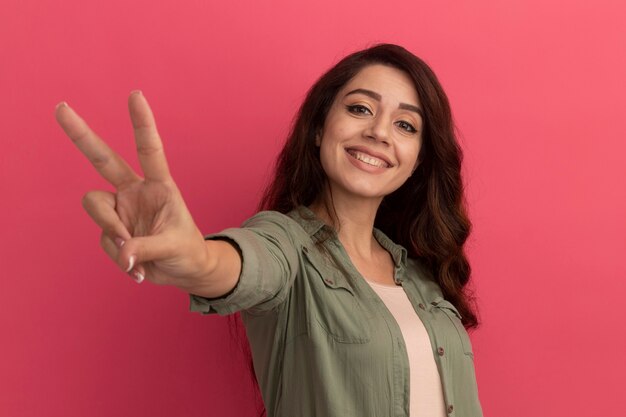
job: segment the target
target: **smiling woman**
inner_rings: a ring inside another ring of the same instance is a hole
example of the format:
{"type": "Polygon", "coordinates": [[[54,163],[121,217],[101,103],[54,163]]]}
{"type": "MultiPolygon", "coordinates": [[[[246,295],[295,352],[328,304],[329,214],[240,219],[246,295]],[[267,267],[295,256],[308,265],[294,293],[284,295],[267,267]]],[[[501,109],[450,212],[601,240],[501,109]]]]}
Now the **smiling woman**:
{"type": "Polygon", "coordinates": [[[400,187],[417,167],[419,150],[421,146],[421,120],[418,97],[410,77],[399,69],[378,64],[366,66],[340,90],[329,112],[322,131],[316,138],[316,145],[320,147],[321,164],[329,180],[328,191],[336,203],[351,198],[370,198],[369,207],[375,212],[383,198],[400,187]]]}
{"type": "Polygon", "coordinates": [[[471,270],[462,249],[471,228],[463,203],[460,149],[455,138],[448,101],[434,74],[424,62],[398,45],[382,44],[351,54],[334,66],[313,85],[300,109],[257,213],[241,226],[202,237],[169,173],[151,110],[141,92],[131,93],[129,104],[143,176],[137,174],[93,132],[65,102],[57,107],[57,121],[101,174],[116,187],[116,193],[89,192],[83,206],[102,229],[102,247],[121,268],[137,279],[175,286],[189,293],[192,311],[225,315],[240,312],[250,341],[254,367],[269,416],[481,416],[471,344],[465,328],[478,325],[469,296],[464,292],[471,270]]]}

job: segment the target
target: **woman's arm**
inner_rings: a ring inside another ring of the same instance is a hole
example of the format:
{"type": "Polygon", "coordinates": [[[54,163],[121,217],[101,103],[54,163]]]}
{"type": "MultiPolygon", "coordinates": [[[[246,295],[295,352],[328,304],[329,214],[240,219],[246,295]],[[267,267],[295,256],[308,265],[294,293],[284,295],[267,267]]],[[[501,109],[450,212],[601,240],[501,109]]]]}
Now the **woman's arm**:
{"type": "Polygon", "coordinates": [[[60,103],[56,110],[56,118],[65,132],[101,175],[115,188],[114,192],[96,190],[88,192],[83,199],[83,207],[101,229],[101,245],[106,253],[139,283],[145,279],[158,284],[175,286],[187,291],[210,297],[218,297],[231,291],[236,285],[240,274],[242,262],[237,249],[226,241],[206,241],[193,220],[179,190],[170,174],[163,147],[152,112],[145,97],[139,92],[132,92],[128,98],[129,111],[133,127],[138,156],[143,176],[138,174],[116,153],[108,147],[66,103],[60,103]]]}
{"type": "Polygon", "coordinates": [[[240,251],[230,242],[223,240],[205,240],[207,259],[206,264],[207,268],[206,275],[193,282],[187,287],[178,286],[183,291],[203,297],[208,298],[219,298],[231,292],[237,284],[240,276],[242,263],[240,251]]]}

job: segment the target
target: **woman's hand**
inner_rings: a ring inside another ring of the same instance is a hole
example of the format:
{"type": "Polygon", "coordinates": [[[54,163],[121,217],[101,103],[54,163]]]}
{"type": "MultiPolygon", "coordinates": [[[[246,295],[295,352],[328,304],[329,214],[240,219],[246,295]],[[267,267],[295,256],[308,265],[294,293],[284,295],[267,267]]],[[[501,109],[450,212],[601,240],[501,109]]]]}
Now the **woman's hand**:
{"type": "Polygon", "coordinates": [[[134,172],[122,158],[108,147],[66,103],[60,103],[56,110],[56,119],[66,133],[102,176],[115,187],[115,192],[101,191],[90,191],[83,198],[83,207],[102,230],[101,245],[109,256],[139,283],[145,278],[155,283],[173,285],[183,289],[190,289],[198,286],[200,282],[212,268],[203,236],[195,224],[177,187],[170,175],[163,148],[150,107],[141,92],[137,91],[130,94],[128,102],[143,177],[134,172]]]}

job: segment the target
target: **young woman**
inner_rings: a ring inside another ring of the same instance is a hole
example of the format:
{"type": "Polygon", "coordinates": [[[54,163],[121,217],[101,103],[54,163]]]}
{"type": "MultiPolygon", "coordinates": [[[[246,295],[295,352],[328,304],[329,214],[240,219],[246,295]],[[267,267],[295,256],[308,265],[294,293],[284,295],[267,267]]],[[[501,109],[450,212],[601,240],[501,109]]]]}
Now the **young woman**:
{"type": "Polygon", "coordinates": [[[176,286],[190,294],[192,311],[225,315],[240,311],[250,343],[255,371],[269,416],[481,416],[471,344],[465,327],[476,327],[477,320],[465,290],[471,270],[462,249],[471,228],[464,207],[460,149],[456,141],[447,98],[431,69],[422,61],[400,46],[381,44],[347,56],[321,77],[309,91],[277,163],[275,177],[266,191],[258,213],[241,226],[203,237],[192,219],[171,176],[149,106],[140,92],[130,93],[129,104],[143,176],[138,175],[94,133],[65,102],[57,106],[57,119],[65,131],[101,174],[117,189],[115,193],[92,191],[82,199],[86,210],[102,230],[102,248],[136,280],[176,286]]]}

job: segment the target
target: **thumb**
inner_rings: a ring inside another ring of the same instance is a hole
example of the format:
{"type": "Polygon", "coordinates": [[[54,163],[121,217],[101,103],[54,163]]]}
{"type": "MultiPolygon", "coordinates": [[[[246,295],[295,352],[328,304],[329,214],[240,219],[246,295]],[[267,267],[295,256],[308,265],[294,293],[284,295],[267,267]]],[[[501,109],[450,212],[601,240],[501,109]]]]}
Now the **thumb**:
{"type": "Polygon", "coordinates": [[[120,249],[117,261],[119,266],[127,272],[131,272],[139,263],[152,262],[166,259],[174,256],[176,245],[171,242],[164,235],[154,235],[156,236],[135,237],[126,241],[120,249]]]}

